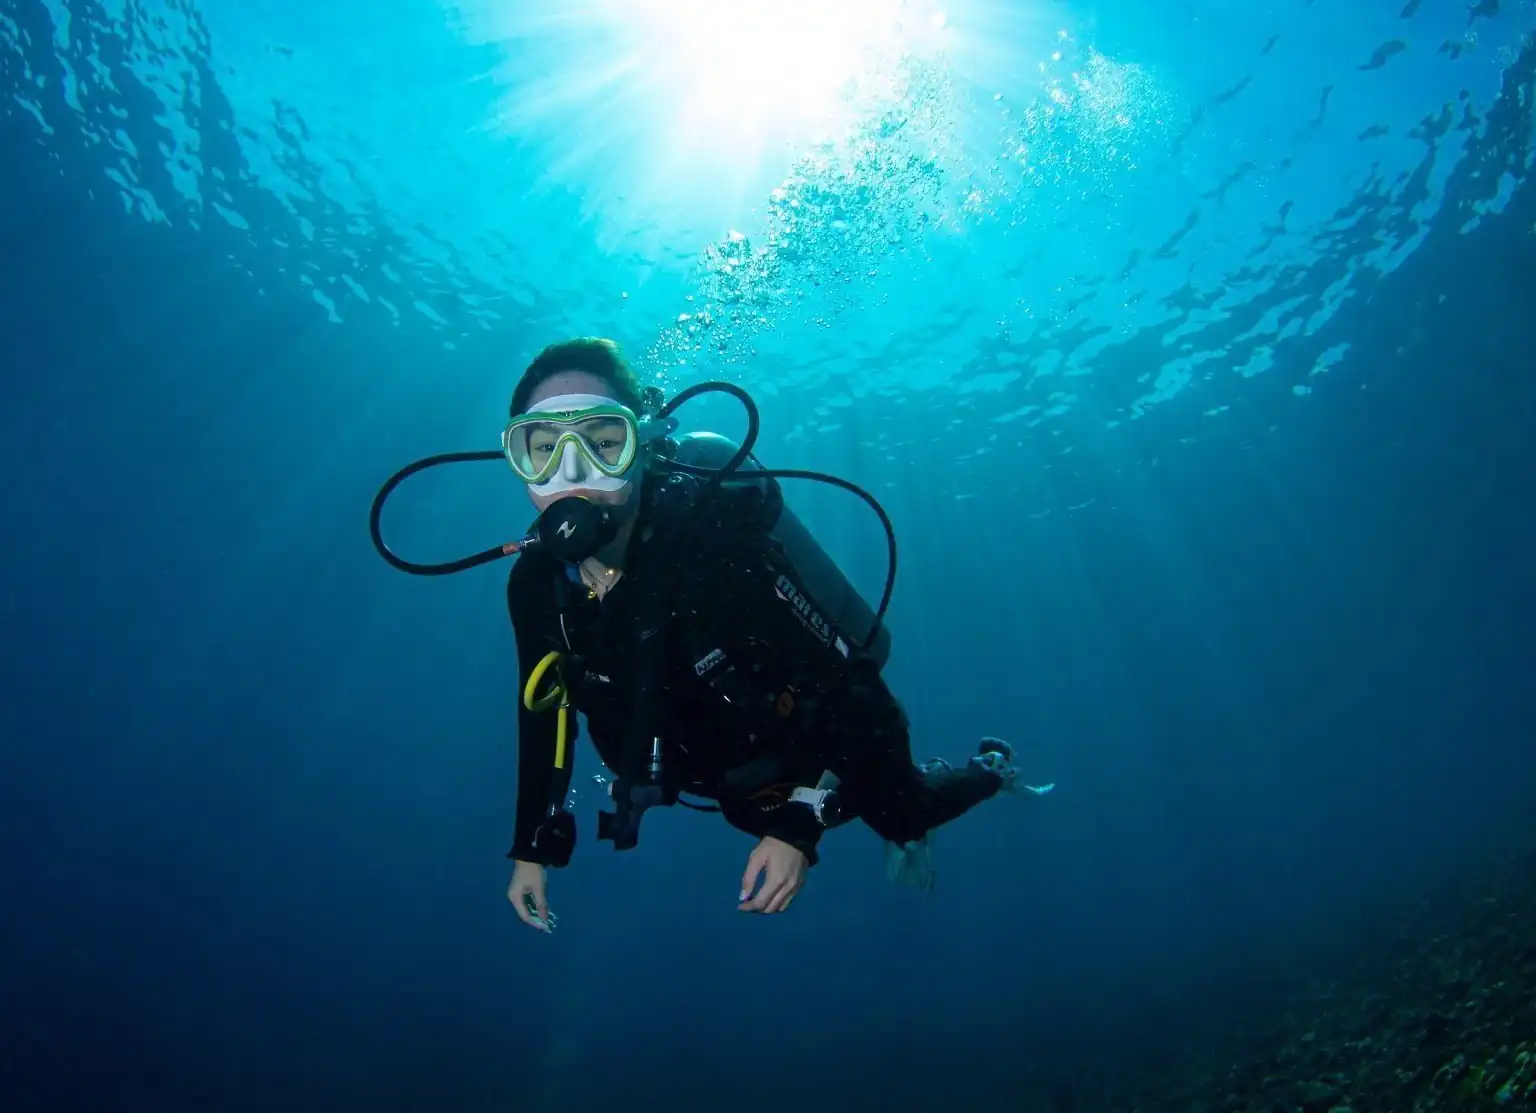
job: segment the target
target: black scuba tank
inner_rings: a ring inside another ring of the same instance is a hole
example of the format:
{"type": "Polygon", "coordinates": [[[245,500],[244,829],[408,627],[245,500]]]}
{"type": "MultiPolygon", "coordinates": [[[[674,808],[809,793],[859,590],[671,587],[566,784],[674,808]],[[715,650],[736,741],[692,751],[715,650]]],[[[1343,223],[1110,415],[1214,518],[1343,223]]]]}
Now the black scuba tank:
{"type": "MultiPolygon", "coordinates": [[[[819,611],[852,643],[861,644],[868,639],[876,624],[874,611],[830,556],[789,507],[776,480],[772,477],[750,478],[750,472],[765,470],[752,455],[726,481],[732,488],[749,484],[758,486],[768,503],[779,506],[770,534],[783,551],[819,611]]],[[[732,459],[741,446],[726,436],[709,432],[698,432],[670,438],[666,456],[688,466],[719,469],[732,459]]],[[[865,654],[883,669],[891,652],[890,629],[883,624],[865,654]]]]}

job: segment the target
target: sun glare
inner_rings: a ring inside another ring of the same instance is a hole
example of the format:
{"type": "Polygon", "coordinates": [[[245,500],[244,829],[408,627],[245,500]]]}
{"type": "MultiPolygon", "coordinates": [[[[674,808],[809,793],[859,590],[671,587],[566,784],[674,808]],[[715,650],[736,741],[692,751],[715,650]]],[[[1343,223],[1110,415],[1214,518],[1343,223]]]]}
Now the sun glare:
{"type": "Polygon", "coordinates": [[[733,222],[781,180],[794,161],[819,144],[837,142],[859,124],[887,110],[903,96],[899,75],[903,54],[928,35],[933,0],[564,0],[557,4],[526,4],[497,0],[443,0],[454,25],[469,42],[496,46],[501,59],[487,75],[502,91],[487,127],[508,136],[537,171],[529,185],[579,197],[588,217],[658,230],[676,241],[679,228],[717,229],[733,222]]]}
{"type": "Polygon", "coordinates": [[[484,127],[507,138],[517,164],[527,168],[527,193],[576,200],[606,249],[690,253],[722,229],[748,217],[804,156],[840,145],[911,97],[912,60],[942,55],[952,36],[940,14],[941,0],[566,0],[548,4],[485,0],[440,0],[455,31],[469,43],[492,47],[494,61],[484,76],[497,93],[484,127]]]}
{"type": "Polygon", "coordinates": [[[662,102],[672,108],[671,126],[688,134],[707,129],[712,143],[764,145],[803,142],[838,124],[893,40],[898,0],[612,0],[616,17],[632,21],[662,102]]]}

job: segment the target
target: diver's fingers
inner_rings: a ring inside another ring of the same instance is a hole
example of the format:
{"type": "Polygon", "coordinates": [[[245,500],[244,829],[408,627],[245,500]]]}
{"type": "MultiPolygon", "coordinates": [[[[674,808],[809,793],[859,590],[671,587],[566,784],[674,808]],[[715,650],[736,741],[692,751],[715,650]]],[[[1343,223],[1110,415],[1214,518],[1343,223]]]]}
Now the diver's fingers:
{"type": "Polygon", "coordinates": [[[765,882],[760,891],[754,896],[738,905],[738,910],[748,912],[759,912],[763,910],[776,891],[771,882],[765,882]]]}
{"type": "Polygon", "coordinates": [[[531,927],[542,930],[539,921],[535,918],[535,914],[529,906],[527,889],[521,885],[515,885],[509,888],[508,898],[520,920],[531,927]]]}
{"type": "Polygon", "coordinates": [[[770,913],[778,910],[775,906],[792,886],[792,878],[788,875],[775,875],[771,870],[760,891],[755,898],[740,907],[745,911],[770,913]]]}
{"type": "Polygon", "coordinates": [[[507,896],[520,920],[536,930],[547,932],[553,927],[553,917],[549,914],[542,884],[534,885],[524,881],[515,880],[509,886],[507,896]]]}
{"type": "Polygon", "coordinates": [[[767,849],[761,843],[749,856],[741,881],[739,901],[745,902],[757,886],[758,879],[765,868],[768,854],[767,849]]]}
{"type": "Polygon", "coordinates": [[[785,911],[788,907],[794,896],[797,888],[790,877],[786,877],[775,893],[773,898],[765,909],[766,913],[773,914],[785,911]]]}
{"type": "Polygon", "coordinates": [[[770,870],[765,877],[761,887],[755,896],[739,905],[739,910],[750,912],[761,912],[765,910],[773,898],[777,895],[782,883],[781,879],[775,877],[770,870]]]}
{"type": "Polygon", "coordinates": [[[752,912],[764,912],[768,910],[769,903],[777,896],[779,889],[773,882],[767,882],[756,896],[739,906],[739,911],[752,912]]]}

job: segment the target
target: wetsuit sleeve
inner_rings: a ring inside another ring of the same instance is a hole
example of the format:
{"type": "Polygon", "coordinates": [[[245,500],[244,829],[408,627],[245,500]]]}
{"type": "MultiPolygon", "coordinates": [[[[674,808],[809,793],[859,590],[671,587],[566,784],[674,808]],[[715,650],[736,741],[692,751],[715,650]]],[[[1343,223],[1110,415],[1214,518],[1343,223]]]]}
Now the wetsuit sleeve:
{"type": "MultiPolygon", "coordinates": [[[[518,764],[515,836],[507,858],[555,867],[568,865],[574,840],[551,839],[546,827],[551,799],[558,788],[563,799],[564,787],[556,784],[557,773],[554,767],[557,735],[557,714],[553,710],[534,713],[523,704],[523,691],[534,669],[549,649],[544,627],[556,621],[552,602],[546,607],[537,606],[538,593],[514,570],[508,581],[508,607],[517,645],[518,764]]],[[[571,715],[569,747],[574,750],[577,719],[571,715]]],[[[561,781],[569,783],[569,764],[561,781]]]]}

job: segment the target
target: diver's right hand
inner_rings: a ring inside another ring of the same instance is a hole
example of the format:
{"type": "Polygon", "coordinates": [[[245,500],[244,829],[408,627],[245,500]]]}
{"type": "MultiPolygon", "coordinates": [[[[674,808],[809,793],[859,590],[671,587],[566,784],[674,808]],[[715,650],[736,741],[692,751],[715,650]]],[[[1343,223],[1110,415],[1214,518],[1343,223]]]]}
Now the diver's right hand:
{"type": "Polygon", "coordinates": [[[546,893],[546,869],[540,864],[518,860],[508,889],[507,896],[518,916],[524,923],[536,929],[547,933],[553,930],[555,922],[553,915],[549,912],[546,893]]]}

